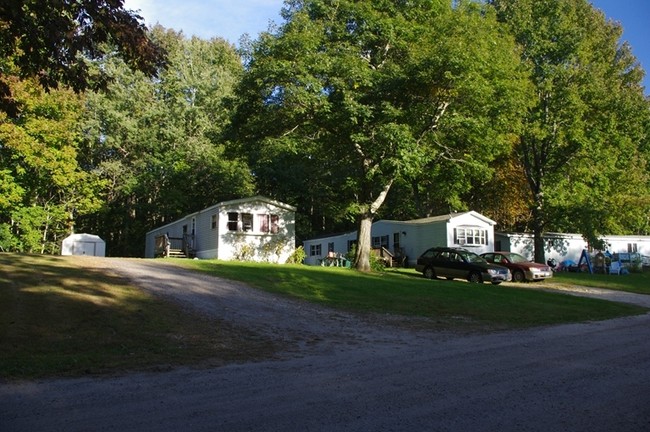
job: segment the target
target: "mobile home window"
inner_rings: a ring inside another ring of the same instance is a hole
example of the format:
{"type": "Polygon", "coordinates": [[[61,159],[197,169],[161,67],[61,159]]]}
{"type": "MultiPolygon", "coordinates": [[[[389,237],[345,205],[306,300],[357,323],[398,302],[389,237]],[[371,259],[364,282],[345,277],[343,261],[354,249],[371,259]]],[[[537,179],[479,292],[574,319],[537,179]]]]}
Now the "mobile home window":
{"type": "Polygon", "coordinates": [[[211,229],[213,229],[213,230],[217,228],[217,216],[218,215],[215,214],[211,215],[211,229]]]}
{"type": "Polygon", "coordinates": [[[270,224],[269,215],[265,214],[259,214],[258,217],[259,231],[263,233],[268,233],[270,229],[270,224]]]}
{"type": "Polygon", "coordinates": [[[228,212],[228,230],[231,231],[237,231],[238,229],[239,214],[236,212],[228,212]]]}
{"type": "Polygon", "coordinates": [[[319,244],[315,244],[310,246],[310,256],[321,256],[321,245],[319,244]]]}
{"type": "Polygon", "coordinates": [[[242,227],[244,232],[252,231],[253,227],[253,215],[249,213],[243,213],[241,214],[242,220],[242,227]]]}
{"type": "Polygon", "coordinates": [[[456,228],[455,243],[461,245],[487,245],[487,230],[479,228],[456,228]]]}
{"type": "Polygon", "coordinates": [[[267,233],[276,234],[279,232],[279,216],[271,214],[272,215],[266,214],[259,214],[258,217],[259,231],[263,233],[267,233]]]}
{"type": "Polygon", "coordinates": [[[388,248],[389,244],[389,237],[390,236],[387,235],[383,236],[377,236],[372,238],[372,242],[373,248],[379,248],[381,247],[388,248]]]}
{"type": "Polygon", "coordinates": [[[272,214],[270,218],[271,218],[271,233],[273,234],[277,234],[279,231],[279,216],[277,215],[272,214]]]}

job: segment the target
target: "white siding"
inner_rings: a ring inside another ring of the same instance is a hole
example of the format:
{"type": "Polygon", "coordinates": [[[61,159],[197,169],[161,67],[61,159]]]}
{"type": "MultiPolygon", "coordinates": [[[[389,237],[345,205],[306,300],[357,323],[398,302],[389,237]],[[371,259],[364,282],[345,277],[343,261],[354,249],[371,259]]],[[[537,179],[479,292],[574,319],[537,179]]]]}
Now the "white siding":
{"type": "Polygon", "coordinates": [[[348,233],[342,234],[329,237],[307,240],[302,243],[306,253],[305,264],[310,265],[319,265],[322,259],[328,255],[328,247],[330,243],[333,243],[333,252],[337,255],[344,255],[348,253],[348,245],[350,241],[355,241],[357,237],[357,232],[356,231],[348,233]],[[312,247],[318,250],[317,246],[320,246],[320,254],[311,255],[312,247]]]}
{"type": "Polygon", "coordinates": [[[253,261],[268,261],[284,263],[295,250],[295,217],[293,211],[263,201],[253,201],[253,202],[224,205],[219,209],[218,224],[219,237],[218,250],[218,258],[224,260],[234,259],[249,249],[253,252],[253,261]],[[230,212],[241,214],[245,213],[253,215],[252,228],[249,232],[239,231],[231,231],[228,227],[228,216],[230,212]],[[258,215],[277,215],[279,219],[278,234],[267,234],[261,233],[258,215]]]}
{"type": "MultiPolygon", "coordinates": [[[[568,259],[578,262],[584,249],[589,249],[589,245],[580,234],[568,234],[550,233],[545,236],[545,260],[555,259],[558,263],[568,259]]],[[[642,255],[650,255],[650,237],[646,236],[604,236],[603,239],[607,245],[605,249],[611,253],[618,253],[629,252],[628,248],[632,248],[636,247],[636,251],[642,255]]],[[[501,249],[507,251],[519,253],[529,259],[534,259],[534,250],[533,237],[531,234],[513,233],[497,233],[497,238],[501,243],[501,249]]]]}
{"type": "Polygon", "coordinates": [[[494,230],[493,232],[494,223],[488,219],[481,217],[477,217],[477,213],[469,212],[450,219],[447,229],[447,246],[454,247],[462,247],[475,253],[479,254],[495,250],[494,249],[494,230]],[[486,244],[477,243],[473,244],[465,243],[461,244],[456,242],[455,230],[459,228],[470,229],[477,229],[484,230],[486,234],[485,238],[486,244]]]}
{"type": "MultiPolygon", "coordinates": [[[[460,226],[476,227],[487,230],[487,245],[472,247],[471,250],[478,253],[493,250],[494,244],[494,234],[493,229],[495,222],[475,212],[462,213],[407,221],[380,220],[372,224],[371,237],[389,236],[389,251],[395,254],[394,240],[395,234],[399,234],[399,246],[407,257],[409,266],[415,265],[418,257],[428,248],[436,246],[461,246],[454,243],[454,228],[460,226]]],[[[327,255],[327,249],[328,243],[335,242],[335,252],[347,252],[347,240],[356,240],[357,235],[355,231],[350,233],[308,240],[303,243],[307,255],[306,264],[317,265],[323,257],[327,255]],[[321,251],[320,256],[310,256],[311,246],[320,245],[321,251]]]]}
{"type": "Polygon", "coordinates": [[[619,253],[634,252],[642,254],[640,255],[650,256],[650,236],[606,236],[604,239],[608,246],[607,250],[611,253],[619,253]]]}
{"type": "Polygon", "coordinates": [[[261,197],[255,197],[221,203],[184,217],[174,222],[148,232],[146,238],[145,257],[152,258],[154,254],[156,236],[167,234],[171,237],[182,237],[184,224],[187,226],[187,232],[191,234],[194,227],[194,248],[198,258],[230,260],[235,258],[245,250],[250,249],[249,259],[257,261],[267,261],[284,263],[295,250],[295,208],[290,206],[261,197]],[[253,214],[253,229],[247,232],[239,231],[235,232],[228,229],[228,212],[245,213],[253,214]],[[263,214],[278,215],[278,233],[261,233],[258,216],[263,214]],[[212,228],[212,215],[216,215],[216,227],[212,228]]]}

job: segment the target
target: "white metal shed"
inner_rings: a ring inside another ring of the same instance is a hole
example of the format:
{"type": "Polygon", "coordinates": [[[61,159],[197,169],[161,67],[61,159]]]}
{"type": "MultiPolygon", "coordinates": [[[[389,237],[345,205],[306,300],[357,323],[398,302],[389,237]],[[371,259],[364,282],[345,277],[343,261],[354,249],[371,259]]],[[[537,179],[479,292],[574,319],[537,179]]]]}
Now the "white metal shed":
{"type": "Polygon", "coordinates": [[[61,255],[77,255],[98,256],[105,257],[105,243],[98,235],[80,233],[78,234],[73,234],[64,239],[62,243],[61,255]]]}

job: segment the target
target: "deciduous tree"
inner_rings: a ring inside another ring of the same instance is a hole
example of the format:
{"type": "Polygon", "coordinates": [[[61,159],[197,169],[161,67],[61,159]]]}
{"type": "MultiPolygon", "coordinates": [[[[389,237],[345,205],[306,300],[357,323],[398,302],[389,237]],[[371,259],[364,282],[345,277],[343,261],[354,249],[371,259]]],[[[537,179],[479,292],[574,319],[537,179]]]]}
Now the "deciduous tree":
{"type": "Polygon", "coordinates": [[[2,193],[0,200],[0,235],[1,247],[6,250],[37,253],[56,253],[59,249],[61,239],[70,232],[77,216],[97,211],[101,203],[101,181],[91,173],[85,171],[78,163],[78,153],[81,136],[80,117],[82,109],[82,98],[68,89],[46,92],[34,79],[12,81],[12,93],[22,108],[19,119],[9,119],[5,113],[0,112],[0,189],[2,193]]]}
{"type": "Polygon", "coordinates": [[[625,208],[641,208],[647,214],[648,181],[647,152],[642,150],[648,139],[648,101],[644,98],[641,83],[643,71],[627,45],[621,42],[622,27],[609,21],[586,0],[491,0],[490,4],[495,8],[501,21],[507,24],[521,48],[521,57],[530,70],[535,92],[531,110],[524,112],[524,126],[515,150],[530,188],[532,223],[535,240],[535,261],[544,262],[544,230],[579,230],[595,244],[599,235],[621,230],[622,215],[625,208]]]}
{"type": "Polygon", "coordinates": [[[230,119],[228,104],[243,68],[234,47],[221,39],[204,40],[197,38],[186,38],[182,33],[157,27],[152,30],[152,38],[169,52],[169,66],[155,79],[132,71],[117,57],[106,58],[101,67],[113,77],[107,92],[89,95],[86,120],[85,164],[108,181],[107,204],[101,211],[82,220],[85,227],[103,235],[109,246],[110,255],[143,256],[145,232],[155,227],[223,200],[246,196],[254,191],[249,167],[224,146],[222,134],[230,119]]]}
{"type": "Polygon", "coordinates": [[[439,168],[443,165],[454,168],[456,182],[485,171],[489,162],[497,155],[510,150],[506,135],[517,125],[515,114],[525,105],[524,88],[513,41],[500,30],[493,15],[478,2],[462,1],[429,1],[423,2],[294,0],[286,2],[283,11],[285,22],[276,32],[262,35],[249,52],[246,77],[240,93],[243,97],[238,116],[239,139],[251,159],[255,173],[270,184],[279,173],[273,169],[273,161],[288,155],[290,159],[308,161],[311,172],[300,180],[325,190],[334,188],[341,213],[353,215],[358,224],[358,243],[355,267],[361,270],[369,270],[370,232],[372,221],[395,183],[405,178],[422,178],[425,171],[446,185],[451,185],[450,173],[439,168]]]}
{"type": "Polygon", "coordinates": [[[14,114],[17,108],[9,90],[8,75],[2,63],[9,59],[17,67],[20,78],[36,77],[44,88],[50,88],[65,84],[78,91],[93,86],[102,85],[107,77],[100,70],[90,68],[87,61],[101,58],[116,49],[131,67],[153,76],[164,63],[165,53],[148,38],[145,26],[141,22],[141,17],[131,11],[125,10],[123,0],[5,0],[0,3],[0,72],[0,110],[14,114]]]}

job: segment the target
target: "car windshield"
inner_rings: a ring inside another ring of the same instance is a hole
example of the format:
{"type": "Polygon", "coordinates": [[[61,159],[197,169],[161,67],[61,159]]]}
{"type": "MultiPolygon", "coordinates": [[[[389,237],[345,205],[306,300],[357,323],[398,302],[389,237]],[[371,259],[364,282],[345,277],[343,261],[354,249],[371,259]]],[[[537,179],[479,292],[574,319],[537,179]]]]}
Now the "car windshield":
{"type": "Polygon", "coordinates": [[[461,256],[462,255],[466,262],[471,263],[483,263],[487,262],[483,258],[476,254],[472,252],[459,252],[461,256]]]}
{"type": "Polygon", "coordinates": [[[524,257],[516,253],[510,253],[505,256],[513,263],[523,263],[530,262],[524,257]]]}

